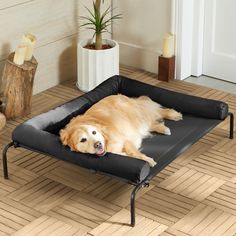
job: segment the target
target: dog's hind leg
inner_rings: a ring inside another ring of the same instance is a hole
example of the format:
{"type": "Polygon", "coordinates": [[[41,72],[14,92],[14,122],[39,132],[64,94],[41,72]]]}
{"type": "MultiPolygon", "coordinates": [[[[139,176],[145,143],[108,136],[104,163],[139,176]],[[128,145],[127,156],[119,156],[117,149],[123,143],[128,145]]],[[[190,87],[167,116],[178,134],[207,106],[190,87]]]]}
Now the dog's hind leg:
{"type": "Polygon", "coordinates": [[[167,109],[159,108],[158,111],[164,119],[167,119],[177,121],[182,120],[183,118],[182,114],[178,112],[173,109],[167,109]]]}
{"type": "Polygon", "coordinates": [[[151,126],[150,130],[151,132],[155,132],[167,135],[171,135],[171,133],[170,129],[166,126],[165,127],[164,123],[155,123],[151,126]]]}
{"type": "Polygon", "coordinates": [[[148,162],[151,167],[155,166],[157,163],[151,158],[140,152],[132,143],[133,142],[128,141],[127,140],[124,144],[123,150],[127,155],[128,156],[143,160],[148,162]]]}

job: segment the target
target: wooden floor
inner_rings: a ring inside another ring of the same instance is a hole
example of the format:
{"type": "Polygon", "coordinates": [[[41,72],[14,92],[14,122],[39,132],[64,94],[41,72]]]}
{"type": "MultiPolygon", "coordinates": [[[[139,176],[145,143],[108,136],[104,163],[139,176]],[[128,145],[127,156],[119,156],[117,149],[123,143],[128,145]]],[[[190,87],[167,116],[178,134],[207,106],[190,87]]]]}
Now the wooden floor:
{"type": "MultiPolygon", "coordinates": [[[[40,235],[44,236],[53,235],[106,236],[133,235],[138,236],[155,235],[169,236],[178,235],[182,236],[197,235],[205,236],[210,235],[236,235],[236,140],[228,139],[229,120],[227,119],[186,151],[154,178],[149,188],[145,188],[138,194],[137,203],[137,224],[133,229],[127,225],[130,221],[129,200],[131,186],[108,177],[92,174],[88,171],[77,166],[53,159],[44,155],[21,149],[11,149],[9,153],[9,164],[10,180],[4,180],[0,171],[0,235],[16,235],[29,236],[40,235]]],[[[73,82],[68,82],[34,96],[32,114],[28,117],[9,121],[5,129],[0,132],[0,150],[10,141],[12,130],[20,123],[29,118],[46,111],[82,94],[76,88],[73,82]]],[[[228,103],[232,112],[236,112],[236,95],[199,86],[179,81],[175,81],[170,83],[158,82],[155,75],[130,68],[122,67],[120,73],[134,79],[169,89],[203,97],[222,100],[228,103]]]]}

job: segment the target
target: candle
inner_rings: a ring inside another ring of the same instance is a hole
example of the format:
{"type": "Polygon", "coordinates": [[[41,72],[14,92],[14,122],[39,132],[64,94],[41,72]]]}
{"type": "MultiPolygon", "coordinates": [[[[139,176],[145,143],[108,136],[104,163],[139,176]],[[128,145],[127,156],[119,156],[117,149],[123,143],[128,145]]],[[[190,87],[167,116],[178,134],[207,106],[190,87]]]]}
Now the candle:
{"type": "Polygon", "coordinates": [[[173,34],[169,34],[164,38],[163,47],[163,57],[169,58],[173,56],[174,54],[174,36],[173,34]]]}
{"type": "Polygon", "coordinates": [[[33,35],[29,33],[28,34],[24,34],[22,38],[22,43],[26,45],[27,49],[26,51],[25,60],[27,61],[31,60],[33,55],[33,51],[36,41],[36,37],[33,35]]]}
{"type": "Polygon", "coordinates": [[[22,44],[20,45],[16,48],[16,50],[14,56],[13,61],[15,64],[20,65],[24,64],[24,62],[26,54],[27,49],[26,45],[22,44]]]}

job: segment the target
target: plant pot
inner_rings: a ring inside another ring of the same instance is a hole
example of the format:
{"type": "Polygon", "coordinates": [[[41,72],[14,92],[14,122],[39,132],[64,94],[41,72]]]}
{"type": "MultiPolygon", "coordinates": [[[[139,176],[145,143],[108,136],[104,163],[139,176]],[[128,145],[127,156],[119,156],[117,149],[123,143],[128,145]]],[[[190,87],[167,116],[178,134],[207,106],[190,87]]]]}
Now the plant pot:
{"type": "Polygon", "coordinates": [[[78,64],[77,71],[77,86],[81,91],[87,92],[91,90],[104,81],[110,77],[114,75],[119,75],[119,47],[118,43],[112,40],[103,40],[103,44],[108,44],[113,47],[109,49],[100,50],[96,50],[84,48],[90,40],[86,40],[78,43],[77,54],[77,66],[78,64]]]}

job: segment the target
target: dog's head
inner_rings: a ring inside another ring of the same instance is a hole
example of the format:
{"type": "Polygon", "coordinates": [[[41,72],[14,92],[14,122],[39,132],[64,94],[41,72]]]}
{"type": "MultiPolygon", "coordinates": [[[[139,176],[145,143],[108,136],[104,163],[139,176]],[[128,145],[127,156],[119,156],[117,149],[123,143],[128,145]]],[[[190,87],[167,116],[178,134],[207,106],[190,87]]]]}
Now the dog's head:
{"type": "Polygon", "coordinates": [[[106,151],[105,143],[105,139],[101,131],[98,127],[96,127],[89,125],[80,125],[60,130],[60,138],[63,144],[64,145],[68,145],[72,151],[75,151],[85,153],[95,154],[99,156],[101,156],[105,155],[106,151]]]}

